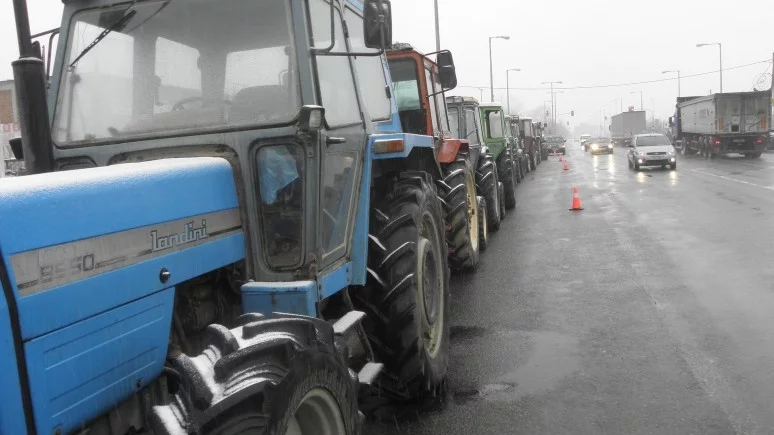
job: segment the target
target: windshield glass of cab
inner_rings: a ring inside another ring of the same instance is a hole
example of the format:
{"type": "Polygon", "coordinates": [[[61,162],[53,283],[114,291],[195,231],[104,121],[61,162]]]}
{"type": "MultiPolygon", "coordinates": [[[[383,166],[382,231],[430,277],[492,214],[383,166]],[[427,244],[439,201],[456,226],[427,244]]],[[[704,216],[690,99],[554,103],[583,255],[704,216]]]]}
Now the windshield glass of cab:
{"type": "Polygon", "coordinates": [[[131,3],[116,7],[86,10],[75,14],[70,23],[53,124],[52,138],[60,145],[79,145],[124,138],[238,126],[282,124],[292,121],[300,104],[294,53],[291,41],[287,1],[259,2],[251,0],[231,0],[226,8],[219,2],[192,0],[131,3]]]}

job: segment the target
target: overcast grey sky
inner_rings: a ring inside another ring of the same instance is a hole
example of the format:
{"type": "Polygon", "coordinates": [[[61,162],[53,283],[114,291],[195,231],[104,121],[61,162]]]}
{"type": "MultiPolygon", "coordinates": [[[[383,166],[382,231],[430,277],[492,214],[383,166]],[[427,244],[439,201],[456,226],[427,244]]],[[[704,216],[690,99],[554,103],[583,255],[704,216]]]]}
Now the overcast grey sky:
{"type": "MultiPolygon", "coordinates": [[[[511,72],[511,86],[515,88],[540,88],[543,81],[563,81],[565,87],[623,83],[671,78],[663,70],[680,69],[683,76],[718,70],[717,46],[696,48],[699,42],[722,42],[724,69],[770,59],[774,48],[774,4],[769,0],[748,0],[720,3],[695,0],[653,0],[636,2],[629,0],[538,0],[529,2],[508,0],[439,0],[442,47],[453,51],[460,87],[452,93],[480,97],[477,89],[464,86],[489,86],[488,36],[509,35],[511,40],[493,40],[495,87],[506,87],[506,68],[522,68],[521,72],[511,72]]],[[[676,79],[657,83],[594,89],[567,89],[558,95],[558,114],[576,110],[575,122],[598,122],[603,106],[610,113],[615,105],[611,100],[623,97],[623,106],[640,106],[640,95],[630,93],[642,90],[646,110],[651,110],[653,98],[657,118],[671,115],[677,91],[676,79]]],[[[394,40],[409,43],[426,52],[434,51],[433,0],[393,0],[394,40]]],[[[5,0],[0,5],[0,79],[11,78],[10,62],[18,56],[11,1],[5,0]]],[[[29,0],[32,33],[58,26],[62,8],[60,0],[29,0]]],[[[771,63],[724,71],[724,91],[749,91],[760,73],[771,73],[771,63]]],[[[719,77],[716,73],[682,80],[682,95],[702,95],[719,90],[719,77]]],[[[512,90],[511,105],[523,111],[532,110],[551,98],[545,90],[512,90]]],[[[496,98],[505,104],[505,91],[496,91],[496,98]]],[[[488,89],[484,92],[485,100],[489,100],[488,89]]]]}

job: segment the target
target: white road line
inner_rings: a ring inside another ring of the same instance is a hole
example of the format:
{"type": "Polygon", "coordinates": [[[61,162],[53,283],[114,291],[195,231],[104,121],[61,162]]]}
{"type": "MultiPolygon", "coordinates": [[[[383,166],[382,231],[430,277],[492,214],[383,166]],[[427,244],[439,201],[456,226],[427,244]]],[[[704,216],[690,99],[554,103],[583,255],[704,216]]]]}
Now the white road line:
{"type": "Polygon", "coordinates": [[[766,186],[754,183],[725,176],[721,175],[714,174],[698,170],[688,169],[688,171],[696,173],[710,176],[722,179],[739,183],[758,187],[769,190],[774,190],[774,186],[766,186]]]}

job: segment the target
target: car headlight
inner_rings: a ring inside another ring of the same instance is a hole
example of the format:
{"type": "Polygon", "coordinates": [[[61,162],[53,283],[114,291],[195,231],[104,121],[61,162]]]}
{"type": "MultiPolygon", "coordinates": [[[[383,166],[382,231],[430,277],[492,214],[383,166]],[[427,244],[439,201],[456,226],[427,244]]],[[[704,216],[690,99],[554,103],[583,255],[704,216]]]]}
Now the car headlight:
{"type": "Polygon", "coordinates": [[[645,152],[641,151],[639,151],[638,154],[640,156],[644,156],[645,154],[645,152]]]}
{"type": "Polygon", "coordinates": [[[612,149],[613,147],[613,145],[612,144],[608,144],[608,148],[612,149]]]}
{"type": "Polygon", "coordinates": [[[675,155],[675,151],[673,150],[669,150],[667,153],[668,156],[673,156],[675,155]]]}
{"type": "Polygon", "coordinates": [[[598,149],[598,145],[596,144],[592,144],[591,146],[592,150],[596,150],[598,149]]]}

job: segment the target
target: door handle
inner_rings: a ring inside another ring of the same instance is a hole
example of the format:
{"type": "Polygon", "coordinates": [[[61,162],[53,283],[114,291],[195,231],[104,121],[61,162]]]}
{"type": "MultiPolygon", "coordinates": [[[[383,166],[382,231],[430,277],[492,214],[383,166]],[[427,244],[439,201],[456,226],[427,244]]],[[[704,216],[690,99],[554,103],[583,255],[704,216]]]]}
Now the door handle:
{"type": "Polygon", "coordinates": [[[330,146],[331,145],[338,144],[342,144],[347,142],[347,139],[343,137],[327,137],[326,140],[326,145],[330,146]]]}

